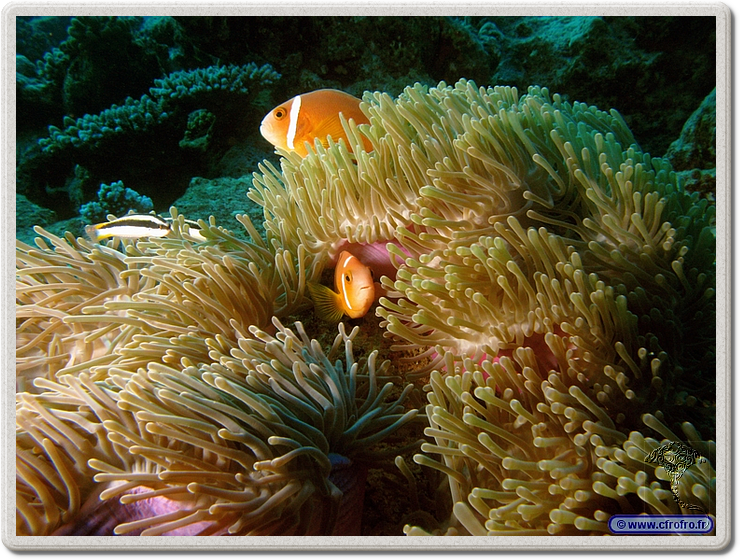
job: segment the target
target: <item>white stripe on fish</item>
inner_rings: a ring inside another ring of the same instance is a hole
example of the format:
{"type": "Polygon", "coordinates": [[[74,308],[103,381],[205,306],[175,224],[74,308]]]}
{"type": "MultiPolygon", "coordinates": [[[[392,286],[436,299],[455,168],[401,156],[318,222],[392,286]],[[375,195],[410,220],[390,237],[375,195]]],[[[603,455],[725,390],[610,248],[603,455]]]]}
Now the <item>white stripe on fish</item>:
{"type": "MultiPolygon", "coordinates": [[[[139,239],[149,237],[166,237],[173,231],[171,221],[152,214],[131,214],[126,216],[106,222],[86,226],[85,231],[93,242],[115,237],[129,239],[139,239]]],[[[183,235],[191,237],[197,241],[205,241],[206,239],[200,232],[200,228],[196,222],[186,220],[181,229],[183,235]]]]}

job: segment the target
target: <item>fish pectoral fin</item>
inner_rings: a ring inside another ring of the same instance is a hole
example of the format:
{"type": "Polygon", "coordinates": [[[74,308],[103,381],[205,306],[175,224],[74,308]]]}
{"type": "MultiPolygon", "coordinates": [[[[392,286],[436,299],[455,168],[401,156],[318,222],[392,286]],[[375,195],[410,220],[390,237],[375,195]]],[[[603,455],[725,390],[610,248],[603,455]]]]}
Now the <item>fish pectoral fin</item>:
{"type": "MultiPolygon", "coordinates": [[[[347,137],[340,119],[339,114],[335,114],[323,120],[314,128],[313,133],[321,142],[324,147],[328,147],[328,142],[326,138],[330,136],[335,143],[338,143],[339,139],[342,138],[346,140],[347,137]]],[[[349,145],[348,148],[352,148],[349,145]]]]}
{"type": "Polygon", "coordinates": [[[344,314],[341,304],[341,296],[326,286],[308,281],[307,286],[314,304],[315,311],[320,318],[326,321],[336,323],[340,321],[344,314]]]}

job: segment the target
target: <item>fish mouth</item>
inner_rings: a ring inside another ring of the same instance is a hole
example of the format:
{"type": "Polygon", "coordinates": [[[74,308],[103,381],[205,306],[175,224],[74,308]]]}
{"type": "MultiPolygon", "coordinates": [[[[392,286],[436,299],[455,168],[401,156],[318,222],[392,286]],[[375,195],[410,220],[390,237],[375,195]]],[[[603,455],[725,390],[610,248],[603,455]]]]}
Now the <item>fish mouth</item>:
{"type": "Polygon", "coordinates": [[[265,139],[274,144],[275,144],[276,136],[272,128],[268,122],[267,124],[266,119],[262,121],[259,129],[260,133],[265,139]]]}

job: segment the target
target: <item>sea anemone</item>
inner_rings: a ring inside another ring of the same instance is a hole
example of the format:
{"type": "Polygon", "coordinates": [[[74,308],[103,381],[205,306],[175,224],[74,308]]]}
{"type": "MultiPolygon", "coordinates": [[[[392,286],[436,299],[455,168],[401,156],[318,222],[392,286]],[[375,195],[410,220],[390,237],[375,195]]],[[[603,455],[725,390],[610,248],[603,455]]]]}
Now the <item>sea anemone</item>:
{"type": "Polygon", "coordinates": [[[304,159],[281,151],[280,169],[265,161],[254,176],[250,198],[264,207],[266,240],[242,217],[250,242],[201,222],[204,244],[194,241],[175,212],[174,237],[125,243],[122,250],[44,233],[54,245],[19,246],[19,460],[24,466],[19,491],[19,532],[46,534],[67,526],[85,511],[85,501],[143,505],[116,530],[160,534],[194,529],[205,534],[297,534],[342,532],[333,525],[339,501],[332,477],[341,465],[361,464],[367,447],[414,417],[403,406],[410,388],[375,387],[378,378],[388,373],[372,351],[360,366],[352,358],[352,337],[342,327],[327,355],[298,324],[294,334],[277,320],[310,307],[304,291],[344,246],[383,246],[393,273],[380,279],[387,293],[376,310],[382,330],[407,357],[406,381],[426,380],[428,438],[414,461],[447,474],[453,504],[449,517],[428,531],[477,534],[588,534],[609,532],[605,520],[616,511],[678,512],[678,503],[664,483],[672,476],[645,458],[664,441],[684,441],[708,460],[688,469],[678,486],[679,500],[714,513],[714,208],[682,190],[668,164],[641,151],[619,114],[565,101],[536,86],[520,97],[514,88],[481,88],[464,79],[453,86],[409,87],[395,101],[385,94],[366,94],[362,106],[371,124],[344,123],[348,141],[316,146],[304,159]],[[323,504],[315,523],[305,518],[306,507],[323,504]],[[95,450],[89,463],[72,446],[95,450]],[[343,342],[345,362],[331,362],[343,342]]]}
{"type": "Polygon", "coordinates": [[[122,360],[117,353],[136,337],[148,336],[149,357],[164,355],[169,338],[188,334],[200,340],[199,358],[208,357],[204,339],[218,335],[233,339],[237,335],[233,325],[268,327],[273,314],[285,315],[307,304],[303,294],[309,260],[301,249],[295,256],[284,250],[270,250],[245,216],[239,217],[251,237],[251,242],[243,241],[224,229],[202,223],[201,234],[208,240],[196,244],[189,236],[183,220],[173,207],[173,237],[127,242],[122,250],[68,235],[63,240],[37,227],[37,232],[51,241],[51,247],[39,236],[36,248],[17,242],[17,326],[16,333],[19,388],[29,390],[28,379],[42,374],[49,379],[122,360]],[[163,342],[163,347],[156,350],[158,340],[163,342]]]}
{"type": "MultiPolygon", "coordinates": [[[[389,362],[377,363],[377,350],[360,364],[353,358],[352,341],[359,328],[347,334],[343,322],[327,355],[316,340],[310,340],[299,322],[293,332],[274,318],[275,337],[252,325],[249,338],[239,338],[237,348],[231,348],[222,337],[207,340],[211,362],[197,366],[184,356],[177,367],[153,360],[144,367],[128,367],[123,363],[107,368],[105,377],[95,383],[87,373],[61,375],[57,382],[37,379],[40,394],[20,393],[18,415],[18,534],[131,534],[154,535],[193,534],[356,534],[359,530],[366,462],[390,452],[372,447],[415,417],[418,410],[403,407],[410,385],[392,400],[393,382],[378,385],[387,374],[389,362]]],[[[192,336],[171,340],[171,346],[182,354],[192,336]]]]}
{"type": "MultiPolygon", "coordinates": [[[[479,366],[466,361],[464,373],[442,375],[438,371],[432,372],[427,415],[430,426],[426,431],[436,442],[422,444],[423,454],[415,455],[415,462],[447,474],[453,501],[453,515],[444,534],[496,535],[609,534],[607,522],[614,513],[644,513],[671,514],[682,513],[666,483],[672,477],[664,468],[649,464],[646,458],[661,442],[636,430],[625,435],[610,417],[604,404],[592,400],[576,385],[566,386],[554,370],[541,382],[542,371],[531,348],[519,348],[514,359],[502,358],[497,364],[486,361],[479,366]]],[[[707,461],[689,469],[690,476],[678,485],[681,501],[702,512],[714,514],[716,486],[714,442],[703,440],[692,425],[686,421],[682,426],[683,436],[707,461]]],[[[653,431],[670,442],[682,440],[653,415],[643,415],[643,429],[653,431]]],[[[406,526],[405,531],[411,535],[428,534],[419,527],[406,526]]]]}
{"type": "MultiPolygon", "coordinates": [[[[466,530],[478,535],[490,511],[509,508],[515,513],[490,522],[493,531],[549,532],[606,532],[605,514],[623,510],[616,486],[616,463],[635,480],[625,487],[638,495],[649,511],[674,511],[670,493],[655,486],[653,470],[643,459],[658,444],[642,431],[666,437],[666,425],[640,419],[655,418],[692,430],[690,420],[713,434],[714,320],[714,208],[680,189],[668,162],[642,153],[619,114],[565,101],[536,86],[520,98],[514,88],[480,88],[463,79],[452,87],[408,87],[395,102],[383,94],[366,94],[364,106],[372,125],[346,126],[356,161],[342,144],[321,147],[304,159],[283,153],[282,174],[267,166],[255,179],[253,198],[265,206],[268,228],[291,244],[302,244],[330,256],[347,241],[368,244],[387,239],[390,261],[398,268],[395,279],[381,279],[389,294],[376,311],[401,350],[412,350],[419,366],[411,378],[432,374],[427,415],[436,445],[424,444],[426,454],[442,454],[443,462],[418,454],[420,464],[434,466],[449,475],[455,514],[463,512],[466,530]],[[477,493],[495,500],[492,506],[478,500],[470,511],[467,504],[477,493]],[[357,135],[366,135],[374,151],[363,154],[357,135]],[[631,462],[624,457],[631,445],[642,454],[631,462]],[[479,442],[479,432],[486,432],[489,448],[479,442]],[[568,473],[584,477],[572,485],[568,473]],[[474,374],[478,376],[478,388],[470,388],[474,374]]],[[[713,507],[713,475],[707,470],[697,491],[709,511],[713,507]]],[[[690,443],[708,453],[711,444],[696,436],[690,443]]]]}
{"type": "MultiPolygon", "coordinates": [[[[696,433],[687,418],[713,433],[714,371],[714,263],[713,208],[679,188],[668,163],[641,153],[618,114],[564,101],[537,87],[519,99],[509,88],[478,88],[465,81],[421,96],[416,89],[405,94],[419,99],[418,106],[449,108],[432,118],[408,120],[424,139],[427,160],[417,154],[411,176],[426,176],[430,185],[422,188],[411,226],[396,230],[396,243],[388,248],[400,265],[395,281],[382,280],[390,295],[377,310],[389,332],[401,339],[403,348],[425,350],[429,363],[416,374],[432,371],[428,434],[438,442],[422,450],[443,455],[444,464],[418,455],[420,464],[431,464],[449,474],[456,514],[463,513],[467,531],[481,535],[482,522],[472,526],[471,510],[490,520],[488,531],[552,532],[606,531],[603,515],[624,510],[616,495],[613,461],[624,462],[629,470],[655,470],[642,460],[658,443],[643,436],[641,418],[658,418],[696,433]],[[584,476],[589,485],[573,487],[554,489],[569,473],[584,476]],[[477,485],[475,472],[487,473],[477,485]],[[594,473],[604,468],[612,479],[594,473]],[[639,454],[630,463],[624,453],[639,454]],[[484,494],[494,505],[479,501],[484,494]],[[478,388],[469,386],[476,375],[478,388]]],[[[655,512],[673,511],[654,486],[655,478],[641,474],[625,493],[636,492],[655,512]]],[[[713,475],[709,466],[696,493],[709,501],[703,506],[713,512],[713,475]]],[[[708,453],[711,445],[696,436],[690,443],[708,453]]],[[[646,421],[648,428],[666,438],[667,428],[646,421]]]]}
{"type": "Polygon", "coordinates": [[[377,364],[377,351],[361,364],[353,359],[351,341],[357,330],[347,335],[342,324],[328,357],[298,324],[298,336],[275,319],[306,305],[302,295],[307,259],[300,249],[296,260],[286,251],[270,251],[245,217],[240,218],[253,240],[244,242],[221,228],[201,223],[200,235],[207,241],[195,244],[173,208],[173,238],[131,241],[120,247],[99,245],[75,237],[58,238],[38,228],[51,244],[37,238],[38,249],[18,243],[17,296],[18,392],[17,396],[18,534],[105,534],[113,531],[158,534],[186,530],[258,534],[298,531],[323,534],[334,532],[340,492],[329,477],[345,469],[361,470],[361,460],[374,453],[370,445],[410,420],[417,412],[402,410],[407,391],[386,403],[392,383],[379,390],[377,384],[386,374],[388,363],[377,364]],[[317,508],[310,521],[304,511],[317,499],[329,507],[323,520],[317,508]],[[260,329],[278,328],[278,340],[260,329]],[[344,362],[333,357],[344,344],[344,362]]]}

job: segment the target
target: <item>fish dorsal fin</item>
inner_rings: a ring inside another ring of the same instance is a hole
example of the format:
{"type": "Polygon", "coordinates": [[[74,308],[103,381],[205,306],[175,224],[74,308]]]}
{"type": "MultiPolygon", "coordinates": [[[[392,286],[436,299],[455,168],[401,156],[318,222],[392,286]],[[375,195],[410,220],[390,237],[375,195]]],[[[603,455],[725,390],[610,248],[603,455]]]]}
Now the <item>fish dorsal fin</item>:
{"type": "Polygon", "coordinates": [[[322,319],[326,321],[335,323],[339,322],[344,314],[341,304],[341,296],[327,287],[323,285],[311,282],[307,282],[307,286],[314,304],[315,310],[318,316],[322,319]]]}

